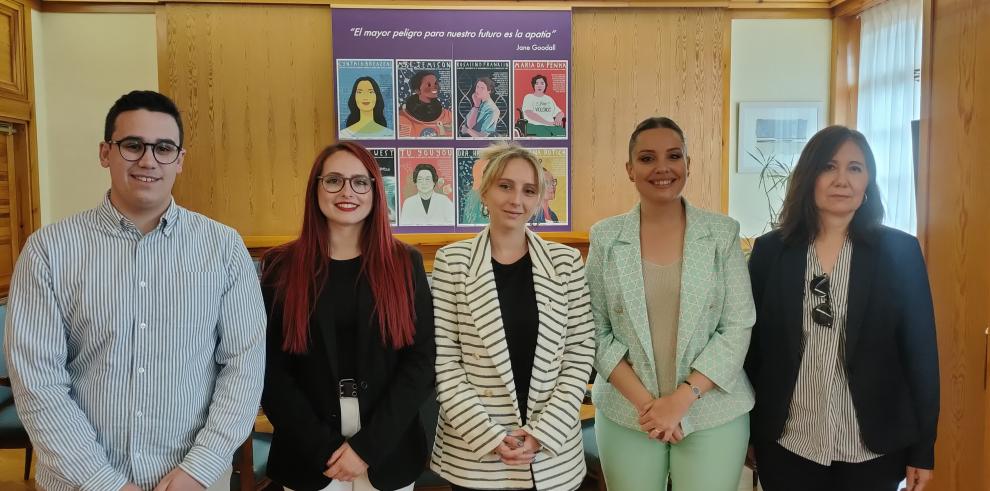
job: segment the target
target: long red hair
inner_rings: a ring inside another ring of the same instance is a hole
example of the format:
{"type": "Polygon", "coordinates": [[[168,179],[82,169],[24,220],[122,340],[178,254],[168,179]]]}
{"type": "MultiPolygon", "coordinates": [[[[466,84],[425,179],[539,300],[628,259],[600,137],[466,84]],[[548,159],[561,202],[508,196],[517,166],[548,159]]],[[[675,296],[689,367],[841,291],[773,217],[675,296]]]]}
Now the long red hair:
{"type": "Polygon", "coordinates": [[[352,142],[339,142],[324,149],[316,158],[312,166],[306,189],[302,230],[298,239],[269,250],[264,256],[262,280],[275,288],[275,302],[282,304],[283,351],[291,353],[306,353],[309,342],[309,321],[329,272],[330,246],[330,230],[327,219],[319,207],[320,184],[317,179],[321,175],[324,163],[332,154],[343,151],[350,153],[359,159],[374,180],[372,190],[373,195],[371,211],[365,220],[361,237],[362,271],[368,279],[372,292],[383,343],[397,349],[412,344],[414,332],[413,285],[411,261],[407,246],[392,236],[389,221],[382,175],[374,158],[364,147],[352,142]]]}

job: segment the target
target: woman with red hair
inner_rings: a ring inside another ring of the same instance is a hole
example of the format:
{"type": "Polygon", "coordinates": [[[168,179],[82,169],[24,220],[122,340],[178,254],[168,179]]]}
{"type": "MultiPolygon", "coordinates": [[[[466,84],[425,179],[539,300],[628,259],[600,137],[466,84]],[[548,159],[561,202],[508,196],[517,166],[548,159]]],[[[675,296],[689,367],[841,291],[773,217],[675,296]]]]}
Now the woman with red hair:
{"type": "Polygon", "coordinates": [[[262,265],[263,294],[269,315],[265,383],[262,405],[274,429],[267,474],[286,489],[298,491],[331,490],[338,491],[411,490],[427,459],[427,446],[417,410],[433,389],[435,352],[433,306],[421,255],[391,235],[382,176],[375,160],[367,150],[355,143],[343,142],[325,148],[314,161],[305,196],[303,224],[299,238],[266,253],[262,265]]]}

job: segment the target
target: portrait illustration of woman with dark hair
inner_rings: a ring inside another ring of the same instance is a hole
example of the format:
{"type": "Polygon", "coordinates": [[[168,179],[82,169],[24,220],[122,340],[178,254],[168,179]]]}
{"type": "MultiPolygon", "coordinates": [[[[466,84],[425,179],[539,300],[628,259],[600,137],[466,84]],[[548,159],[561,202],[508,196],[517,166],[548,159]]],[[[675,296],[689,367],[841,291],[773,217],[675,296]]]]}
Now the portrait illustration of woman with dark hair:
{"type": "Polygon", "coordinates": [[[495,90],[495,83],[490,77],[481,76],[475,82],[471,98],[472,107],[468,113],[461,127],[461,133],[465,136],[477,138],[486,138],[490,136],[500,136],[495,135],[501,112],[492,98],[492,94],[495,90]]]}
{"type": "Polygon", "coordinates": [[[521,110],[526,122],[526,132],[527,136],[548,137],[557,137],[566,136],[565,115],[554,99],[546,93],[548,89],[547,77],[541,74],[537,74],[531,78],[532,93],[526,94],[523,100],[521,110]]]}
{"type": "Polygon", "coordinates": [[[449,108],[444,107],[439,98],[441,91],[441,85],[437,74],[428,70],[419,70],[409,79],[409,86],[412,92],[405,100],[399,111],[398,116],[399,137],[406,138],[451,138],[453,134],[452,114],[449,108]]]}
{"type": "Polygon", "coordinates": [[[388,123],[385,114],[385,106],[386,102],[378,83],[371,76],[363,76],[355,80],[348,102],[349,115],[346,120],[345,128],[340,130],[339,139],[389,139],[394,137],[394,130],[388,127],[388,123]]]}

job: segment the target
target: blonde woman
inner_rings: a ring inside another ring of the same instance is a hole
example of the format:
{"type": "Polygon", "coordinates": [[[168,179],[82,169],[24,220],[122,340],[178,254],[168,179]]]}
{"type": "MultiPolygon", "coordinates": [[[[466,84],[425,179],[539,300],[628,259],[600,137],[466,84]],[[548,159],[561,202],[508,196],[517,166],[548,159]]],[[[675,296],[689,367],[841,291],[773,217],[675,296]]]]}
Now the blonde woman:
{"type": "Polygon", "coordinates": [[[431,468],[453,484],[453,489],[514,489],[577,490],[585,473],[579,411],[594,359],[594,328],[581,256],[576,249],[542,239],[525,227],[540,205],[545,183],[537,157],[517,145],[502,143],[485,150],[480,157],[488,162],[478,192],[491,224],[475,237],[443,247],[437,253],[434,264],[432,289],[435,297],[437,394],[441,409],[431,468]]]}

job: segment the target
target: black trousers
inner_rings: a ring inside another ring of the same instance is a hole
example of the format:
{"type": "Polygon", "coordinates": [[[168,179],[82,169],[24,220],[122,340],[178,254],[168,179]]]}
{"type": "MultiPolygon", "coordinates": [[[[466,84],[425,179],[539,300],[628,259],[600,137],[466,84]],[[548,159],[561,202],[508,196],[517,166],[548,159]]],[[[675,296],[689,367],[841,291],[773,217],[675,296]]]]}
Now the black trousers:
{"type": "Polygon", "coordinates": [[[765,491],[896,491],[900,482],[906,476],[906,455],[904,450],[884,455],[875,459],[860,463],[833,462],[830,466],[824,466],[795,454],[775,442],[768,444],[756,444],[756,462],[759,479],[765,491]]]}

